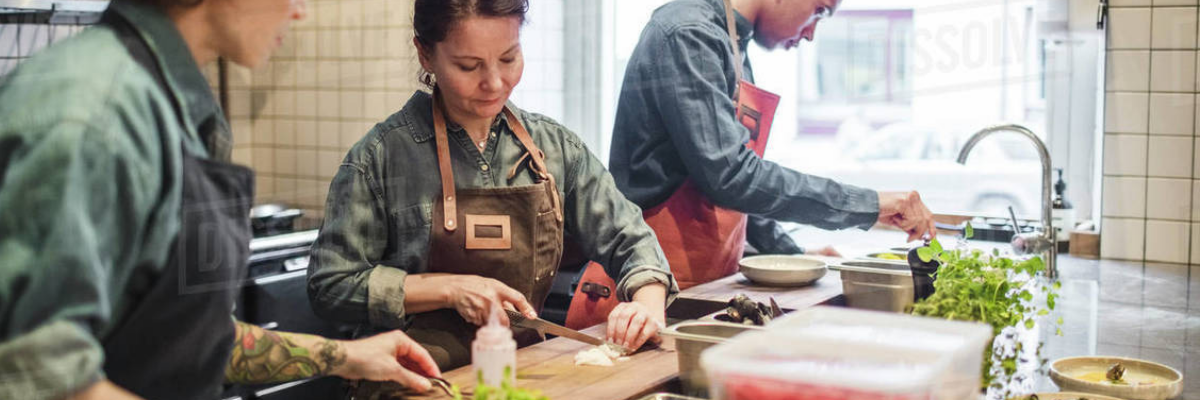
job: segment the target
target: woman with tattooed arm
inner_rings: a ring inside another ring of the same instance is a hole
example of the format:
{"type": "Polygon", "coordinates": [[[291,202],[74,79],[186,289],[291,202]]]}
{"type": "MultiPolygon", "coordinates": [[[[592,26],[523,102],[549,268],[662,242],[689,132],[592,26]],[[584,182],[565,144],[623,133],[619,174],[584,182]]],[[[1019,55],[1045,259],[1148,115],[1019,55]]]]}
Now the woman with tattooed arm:
{"type": "Polygon", "coordinates": [[[216,399],[223,383],[268,383],[325,375],[400,383],[423,391],[430,387],[426,377],[441,374],[427,352],[401,332],[392,331],[356,341],[337,341],[309,335],[267,331],[230,317],[237,290],[246,273],[253,178],[250,170],[228,163],[232,135],[199,68],[222,57],[248,67],[260,66],[280,43],[290,21],[304,18],[304,0],[113,0],[100,25],[40,52],[0,82],[0,261],[0,399],[216,399]]]}

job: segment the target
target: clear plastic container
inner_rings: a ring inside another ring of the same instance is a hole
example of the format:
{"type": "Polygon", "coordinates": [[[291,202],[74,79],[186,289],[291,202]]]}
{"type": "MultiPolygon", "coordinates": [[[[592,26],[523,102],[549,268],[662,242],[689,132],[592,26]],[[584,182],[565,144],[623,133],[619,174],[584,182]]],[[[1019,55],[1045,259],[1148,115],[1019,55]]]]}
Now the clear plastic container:
{"type": "Polygon", "coordinates": [[[516,370],[516,344],[511,329],[500,324],[499,319],[499,308],[494,308],[490,314],[488,323],[477,331],[476,338],[472,344],[472,364],[476,375],[481,377],[485,384],[495,387],[500,387],[502,382],[515,382],[516,370]]]}
{"type": "Polygon", "coordinates": [[[891,350],[925,353],[948,362],[949,367],[936,377],[935,399],[959,400],[978,397],[981,381],[983,354],[992,341],[992,328],[988,324],[946,320],[900,314],[831,307],[815,307],[793,313],[775,320],[767,328],[787,335],[795,341],[832,341],[843,347],[876,346],[891,350]]]}
{"type": "Polygon", "coordinates": [[[833,339],[813,337],[801,338],[788,331],[767,331],[743,334],[707,350],[701,355],[701,362],[708,374],[711,395],[718,400],[934,400],[939,377],[949,366],[948,360],[937,354],[870,344],[852,345],[833,339]]]}

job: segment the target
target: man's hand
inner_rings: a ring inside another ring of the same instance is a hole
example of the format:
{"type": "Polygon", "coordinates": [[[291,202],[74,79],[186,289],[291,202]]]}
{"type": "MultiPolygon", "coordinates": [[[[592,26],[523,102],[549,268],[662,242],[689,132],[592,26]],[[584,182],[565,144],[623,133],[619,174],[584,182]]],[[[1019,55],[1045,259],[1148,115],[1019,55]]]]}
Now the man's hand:
{"type": "Polygon", "coordinates": [[[622,346],[631,351],[635,351],[649,340],[659,341],[658,334],[660,330],[665,324],[666,285],[658,284],[649,284],[639,289],[634,295],[633,301],[618,304],[608,316],[607,335],[608,340],[622,346]]]}
{"type": "Polygon", "coordinates": [[[878,219],[879,223],[897,227],[909,234],[908,241],[910,242],[921,239],[927,234],[930,238],[936,237],[937,233],[931,212],[922,201],[919,194],[915,191],[910,192],[878,192],[880,211],[878,219]]]}
{"type": "Polygon", "coordinates": [[[392,381],[412,389],[423,392],[431,389],[431,383],[424,377],[437,377],[442,375],[435,362],[426,350],[402,332],[397,330],[358,340],[341,342],[345,350],[345,362],[334,366],[330,374],[353,380],[360,379],[375,381],[392,381]]]}

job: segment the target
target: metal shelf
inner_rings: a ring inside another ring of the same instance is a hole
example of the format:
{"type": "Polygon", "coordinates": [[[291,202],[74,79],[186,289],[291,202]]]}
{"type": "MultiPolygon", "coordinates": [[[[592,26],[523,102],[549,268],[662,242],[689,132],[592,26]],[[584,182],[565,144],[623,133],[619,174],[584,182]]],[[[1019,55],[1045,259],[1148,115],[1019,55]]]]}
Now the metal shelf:
{"type": "Polygon", "coordinates": [[[105,0],[0,0],[0,24],[11,24],[16,23],[25,24],[74,25],[90,25],[98,22],[103,12],[107,9],[109,1],[105,0]]]}

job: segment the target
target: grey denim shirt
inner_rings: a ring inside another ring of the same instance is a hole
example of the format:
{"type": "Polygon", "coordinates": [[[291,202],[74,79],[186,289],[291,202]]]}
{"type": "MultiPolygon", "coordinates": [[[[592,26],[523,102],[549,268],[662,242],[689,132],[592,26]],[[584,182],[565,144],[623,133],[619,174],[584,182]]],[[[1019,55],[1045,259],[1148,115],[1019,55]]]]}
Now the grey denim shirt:
{"type": "MultiPolygon", "coordinates": [[[[744,145],[749,139],[749,131],[734,119],[735,105],[732,96],[737,87],[735,62],[743,63],[746,80],[753,82],[753,71],[748,58],[735,61],[722,0],[674,0],[655,11],[629,61],[617,107],[609,165],[617,185],[629,199],[647,210],[662,203],[689,178],[714,204],[749,214],[748,240],[756,247],[772,253],[798,249],[774,220],[803,223],[826,229],[869,228],[877,221],[879,209],[877,192],[792,170],[761,158],[744,145]]],[[[753,35],[753,24],[735,12],[742,56],[753,35]]]]}
{"type": "MultiPolygon", "coordinates": [[[[427,272],[433,202],[440,198],[441,190],[431,112],[431,95],[418,90],[400,111],[378,124],[349,151],[332,182],[327,201],[324,223],[313,249],[308,274],[308,292],[313,309],[324,318],[355,323],[367,323],[376,328],[405,328],[404,282],[407,275],[427,272]]],[[[586,256],[605,266],[606,273],[617,281],[617,298],[627,302],[640,287],[655,282],[667,285],[672,298],[678,290],[653,231],[643,222],[641,210],[618,191],[607,171],[571,131],[545,116],[521,110],[509,104],[546,157],[547,165],[557,182],[564,208],[565,235],[578,243],[586,256]]],[[[534,184],[534,178],[526,162],[511,181],[508,172],[525,153],[504,117],[498,116],[491,129],[486,150],[481,154],[463,128],[449,123],[450,155],[457,188],[509,187],[534,184]]]]}

